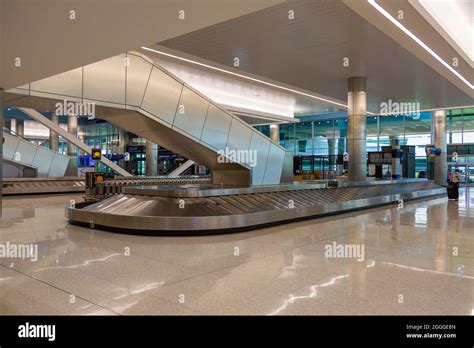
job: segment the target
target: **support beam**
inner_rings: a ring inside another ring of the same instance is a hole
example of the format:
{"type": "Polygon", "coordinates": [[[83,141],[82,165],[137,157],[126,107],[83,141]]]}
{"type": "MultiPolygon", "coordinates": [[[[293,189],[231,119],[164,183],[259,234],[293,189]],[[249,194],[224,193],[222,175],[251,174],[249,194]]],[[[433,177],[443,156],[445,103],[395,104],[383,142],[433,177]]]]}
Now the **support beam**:
{"type": "Polygon", "coordinates": [[[16,119],[15,126],[15,132],[18,136],[23,137],[24,137],[24,120],[22,119],[16,119]]]}
{"type": "Polygon", "coordinates": [[[146,175],[149,176],[156,176],[157,174],[157,145],[148,140],[146,142],[146,175]]]}
{"type": "Polygon", "coordinates": [[[349,181],[356,182],[366,181],[367,162],[366,157],[366,109],[367,105],[366,88],[366,77],[351,77],[348,81],[348,131],[347,138],[348,144],[349,164],[348,169],[349,177],[349,181]]]}
{"type": "Polygon", "coordinates": [[[390,144],[392,151],[392,158],[391,169],[392,179],[396,180],[401,178],[402,172],[401,160],[400,143],[399,137],[395,135],[391,135],[390,137],[389,135],[390,144]]]}
{"type": "Polygon", "coordinates": [[[180,175],[193,165],[195,164],[195,162],[191,160],[187,160],[187,161],[169,173],[169,176],[178,176],[180,175]]]}
{"type": "Polygon", "coordinates": [[[3,126],[3,127],[10,130],[15,131],[14,125],[16,124],[16,120],[15,119],[11,119],[7,118],[6,120],[4,117],[3,126]]]}
{"type": "Polygon", "coordinates": [[[447,149],[446,126],[446,110],[438,110],[433,113],[434,123],[434,143],[435,147],[441,149],[441,155],[434,158],[434,176],[436,184],[446,186],[447,184],[447,149]]]}
{"type": "MultiPolygon", "coordinates": [[[[69,115],[68,118],[68,133],[72,135],[75,138],[77,138],[77,131],[78,119],[76,115],[69,115]]],[[[67,151],[67,155],[73,157],[77,157],[77,150],[73,142],[69,141],[68,140],[67,151]]]]}
{"type": "MultiPolygon", "coordinates": [[[[59,148],[59,139],[58,132],[57,134],[54,130],[50,129],[50,149],[53,151],[58,152],[59,148]]],[[[54,112],[52,112],[51,115],[51,122],[57,126],[59,126],[59,116],[54,112]]]]}
{"type": "Polygon", "coordinates": [[[0,143],[0,218],[4,217],[3,216],[3,142],[4,138],[3,134],[4,118],[4,110],[3,95],[4,91],[3,88],[0,88],[0,125],[2,129],[2,140],[0,143]]]}
{"type": "MultiPolygon", "coordinates": [[[[78,150],[71,141],[68,141],[67,146],[67,155],[69,156],[70,160],[66,174],[66,176],[78,176],[78,150]]],[[[77,139],[78,116],[74,115],[68,115],[68,121],[67,125],[68,133],[76,139],[77,139]]]]}
{"type": "MultiPolygon", "coordinates": [[[[121,128],[119,128],[119,137],[118,150],[119,154],[124,155],[126,151],[126,143],[127,145],[126,137],[126,133],[125,129],[121,128]]],[[[124,159],[122,159],[118,161],[119,165],[123,168],[126,168],[126,163],[124,159]]]]}
{"type": "MultiPolygon", "coordinates": [[[[25,108],[17,108],[35,120],[41,123],[48,128],[53,130],[57,133],[67,141],[73,144],[86,153],[91,154],[91,148],[87,145],[83,143],[78,139],[68,132],[64,130],[37,111],[33,109],[25,108]]],[[[111,161],[104,157],[102,157],[101,162],[118,174],[124,176],[132,176],[132,175],[111,161]]]]}
{"type": "Polygon", "coordinates": [[[280,139],[279,138],[279,124],[271,124],[270,127],[270,137],[273,142],[277,144],[278,144],[280,139]]]}
{"type": "Polygon", "coordinates": [[[337,159],[336,157],[338,149],[337,139],[335,138],[327,138],[328,148],[328,155],[329,171],[336,171],[336,167],[337,159]]]}

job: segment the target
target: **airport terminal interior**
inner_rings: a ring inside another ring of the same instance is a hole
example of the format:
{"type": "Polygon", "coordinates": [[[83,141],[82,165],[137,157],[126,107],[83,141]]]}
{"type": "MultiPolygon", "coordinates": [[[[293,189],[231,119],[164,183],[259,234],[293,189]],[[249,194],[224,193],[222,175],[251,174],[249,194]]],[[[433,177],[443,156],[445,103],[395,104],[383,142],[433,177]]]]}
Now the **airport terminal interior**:
{"type": "Polygon", "coordinates": [[[474,311],[474,4],[473,0],[235,0],[99,2],[69,1],[0,1],[0,120],[3,124],[3,141],[1,145],[0,315],[473,315],[474,311]]]}

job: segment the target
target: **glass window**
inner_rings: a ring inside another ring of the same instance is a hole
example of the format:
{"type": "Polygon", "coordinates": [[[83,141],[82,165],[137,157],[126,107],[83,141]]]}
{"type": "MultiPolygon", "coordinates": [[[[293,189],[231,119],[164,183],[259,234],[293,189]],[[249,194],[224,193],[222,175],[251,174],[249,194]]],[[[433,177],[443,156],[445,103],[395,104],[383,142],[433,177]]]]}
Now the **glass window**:
{"type": "Polygon", "coordinates": [[[268,137],[270,137],[270,126],[268,125],[258,125],[254,127],[263,134],[268,137]]]}
{"type": "Polygon", "coordinates": [[[326,156],[329,154],[328,145],[328,139],[332,139],[335,138],[334,120],[321,120],[319,121],[314,121],[314,155],[321,155],[326,156]]]}
{"type": "Polygon", "coordinates": [[[378,151],[378,133],[377,135],[378,127],[377,125],[378,121],[378,117],[376,116],[367,116],[366,123],[366,150],[367,152],[371,152],[378,151]]]}
{"type": "Polygon", "coordinates": [[[301,122],[295,124],[295,134],[297,147],[296,148],[296,155],[313,155],[312,127],[312,122],[301,122]]]}
{"type": "Polygon", "coordinates": [[[342,118],[335,120],[335,132],[334,134],[337,139],[338,147],[337,154],[341,155],[345,152],[347,152],[347,144],[346,140],[347,136],[347,116],[346,118],[342,118]]]}
{"type": "Polygon", "coordinates": [[[457,109],[455,110],[448,110],[447,113],[446,120],[447,126],[446,124],[447,132],[447,142],[450,144],[463,143],[462,131],[463,125],[462,126],[463,120],[462,109],[457,109]]]}
{"type": "Polygon", "coordinates": [[[463,143],[474,143],[474,108],[470,108],[468,109],[464,109],[463,112],[463,143]]]}
{"type": "Polygon", "coordinates": [[[383,146],[390,146],[390,139],[394,137],[398,138],[400,145],[405,145],[404,128],[404,115],[391,115],[389,116],[379,116],[379,129],[380,133],[379,138],[379,145],[381,150],[383,146]]]}
{"type": "Polygon", "coordinates": [[[279,128],[280,138],[279,144],[285,148],[289,150],[293,151],[294,155],[296,152],[295,129],[295,125],[294,123],[290,123],[288,124],[280,124],[279,128]]]}

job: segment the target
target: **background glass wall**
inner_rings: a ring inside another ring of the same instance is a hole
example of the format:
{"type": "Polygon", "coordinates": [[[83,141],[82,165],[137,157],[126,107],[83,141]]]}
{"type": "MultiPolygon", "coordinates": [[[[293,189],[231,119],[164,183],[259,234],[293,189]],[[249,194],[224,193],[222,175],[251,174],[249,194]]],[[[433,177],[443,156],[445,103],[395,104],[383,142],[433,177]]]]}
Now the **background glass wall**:
{"type": "Polygon", "coordinates": [[[474,108],[467,108],[463,109],[447,110],[447,142],[450,144],[457,144],[474,143],[474,108]]]}
{"type": "MultiPolygon", "coordinates": [[[[112,124],[105,122],[96,122],[78,126],[78,136],[81,141],[92,148],[97,148],[101,149],[102,155],[117,163],[113,156],[121,153],[119,146],[119,138],[120,128],[112,124]]],[[[92,167],[94,162],[88,154],[84,154],[81,150],[81,155],[79,161],[79,167],[92,167]]],[[[97,165],[97,170],[112,174],[114,172],[102,163],[100,161],[97,165]]]]}
{"type": "MultiPolygon", "coordinates": [[[[280,145],[292,151],[296,155],[310,155],[327,156],[333,154],[342,154],[347,151],[347,116],[334,117],[321,115],[300,117],[300,123],[280,124],[280,145]]],[[[401,145],[408,145],[415,146],[416,166],[416,173],[426,170],[426,159],[425,146],[433,143],[432,134],[432,121],[431,112],[422,112],[417,115],[367,116],[367,141],[366,146],[368,152],[381,151],[382,146],[390,146],[390,138],[397,138],[401,145]]],[[[448,144],[459,144],[474,143],[474,108],[447,110],[447,136],[448,144]]]]}

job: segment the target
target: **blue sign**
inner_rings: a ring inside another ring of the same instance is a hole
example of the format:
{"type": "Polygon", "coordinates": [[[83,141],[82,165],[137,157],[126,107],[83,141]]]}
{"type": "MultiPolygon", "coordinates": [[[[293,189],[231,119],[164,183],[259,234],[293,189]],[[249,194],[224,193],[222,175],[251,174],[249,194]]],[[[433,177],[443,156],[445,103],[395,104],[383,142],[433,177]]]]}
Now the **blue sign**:
{"type": "Polygon", "coordinates": [[[437,156],[440,156],[442,151],[440,150],[442,149],[431,146],[427,146],[425,149],[427,156],[433,158],[437,156]]]}

